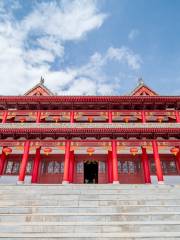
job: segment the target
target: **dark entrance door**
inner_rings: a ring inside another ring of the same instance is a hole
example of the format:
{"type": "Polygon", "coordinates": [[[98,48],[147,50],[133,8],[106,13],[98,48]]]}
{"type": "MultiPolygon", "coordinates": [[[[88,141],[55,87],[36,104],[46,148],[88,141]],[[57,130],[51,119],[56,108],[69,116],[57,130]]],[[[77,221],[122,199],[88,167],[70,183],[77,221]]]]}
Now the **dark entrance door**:
{"type": "Polygon", "coordinates": [[[98,162],[94,161],[92,162],[88,161],[84,163],[84,183],[88,183],[86,184],[93,183],[98,183],[98,162]]]}

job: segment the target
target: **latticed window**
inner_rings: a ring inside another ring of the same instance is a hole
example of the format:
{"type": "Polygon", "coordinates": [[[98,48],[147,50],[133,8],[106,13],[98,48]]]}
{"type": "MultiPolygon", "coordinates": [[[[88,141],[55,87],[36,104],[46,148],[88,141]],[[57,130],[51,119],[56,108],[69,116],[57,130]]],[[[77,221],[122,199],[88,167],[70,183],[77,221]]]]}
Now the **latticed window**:
{"type": "MultiPolygon", "coordinates": [[[[162,169],[164,174],[168,175],[175,174],[177,173],[177,169],[176,164],[174,160],[168,161],[170,160],[162,160],[161,163],[162,169]]],[[[152,174],[156,174],[156,169],[154,160],[152,160],[151,163],[151,172],[152,174]]]]}
{"type": "Polygon", "coordinates": [[[78,162],[76,166],[76,172],[79,173],[83,173],[84,163],[82,162],[78,162]]]}
{"type": "Polygon", "coordinates": [[[59,173],[63,173],[64,171],[64,162],[61,162],[54,160],[50,161],[46,161],[45,163],[45,161],[42,163],[41,170],[42,173],[55,174],[59,173]]]}
{"type": "Polygon", "coordinates": [[[139,161],[118,161],[118,171],[119,173],[128,174],[132,174],[140,172],[141,166],[139,161]]]}
{"type": "Polygon", "coordinates": [[[5,172],[7,174],[17,175],[19,173],[20,163],[19,161],[8,161],[5,172]]]}
{"type": "Polygon", "coordinates": [[[105,162],[101,161],[99,161],[99,172],[101,173],[105,173],[106,171],[106,167],[105,162]]]}
{"type": "Polygon", "coordinates": [[[30,161],[27,163],[26,172],[27,174],[31,174],[32,171],[32,167],[33,163],[34,162],[30,161]]]}
{"type": "Polygon", "coordinates": [[[162,161],[162,166],[164,175],[165,174],[173,174],[177,173],[177,170],[175,161],[171,160],[173,161],[162,161]]]}

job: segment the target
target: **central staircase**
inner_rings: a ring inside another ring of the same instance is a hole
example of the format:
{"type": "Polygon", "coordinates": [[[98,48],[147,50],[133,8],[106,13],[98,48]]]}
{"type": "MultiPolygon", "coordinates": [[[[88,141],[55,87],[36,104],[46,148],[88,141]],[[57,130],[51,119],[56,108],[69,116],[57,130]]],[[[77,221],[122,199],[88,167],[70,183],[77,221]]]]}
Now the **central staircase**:
{"type": "Polygon", "coordinates": [[[140,239],[155,240],[168,239],[166,240],[180,239],[180,185],[113,185],[109,184],[103,185],[75,185],[71,184],[69,185],[0,185],[0,239],[23,240],[41,239],[46,240],[51,239],[80,240],[84,240],[88,239],[93,240],[113,239],[131,240],[140,239]]]}

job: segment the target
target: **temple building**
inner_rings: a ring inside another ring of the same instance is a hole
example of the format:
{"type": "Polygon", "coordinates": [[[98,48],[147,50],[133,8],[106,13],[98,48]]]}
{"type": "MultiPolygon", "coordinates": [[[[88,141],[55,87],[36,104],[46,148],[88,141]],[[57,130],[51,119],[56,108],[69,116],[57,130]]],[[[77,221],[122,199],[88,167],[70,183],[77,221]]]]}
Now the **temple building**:
{"type": "Polygon", "coordinates": [[[180,96],[160,96],[150,88],[140,79],[137,86],[129,95],[119,96],[58,96],[52,93],[44,84],[44,80],[41,78],[41,82],[28,91],[22,96],[0,96],[0,148],[1,153],[0,162],[0,183],[6,183],[61,184],[75,183],[80,184],[100,184],[104,183],[125,184],[143,184],[180,183],[180,96]]]}

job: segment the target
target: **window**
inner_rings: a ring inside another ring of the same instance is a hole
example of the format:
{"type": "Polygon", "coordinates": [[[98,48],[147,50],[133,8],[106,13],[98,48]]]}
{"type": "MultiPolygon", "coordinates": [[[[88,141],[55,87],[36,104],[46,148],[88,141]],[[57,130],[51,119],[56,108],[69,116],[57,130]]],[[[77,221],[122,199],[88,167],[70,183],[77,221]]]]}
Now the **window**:
{"type": "Polygon", "coordinates": [[[19,174],[20,162],[18,161],[8,161],[5,172],[5,174],[10,174],[15,175],[19,174]]]}
{"type": "Polygon", "coordinates": [[[141,165],[139,161],[135,160],[137,161],[118,161],[118,171],[119,173],[128,174],[135,174],[139,173],[141,169],[141,165]]]}
{"type": "Polygon", "coordinates": [[[77,173],[83,173],[84,163],[82,162],[78,162],[76,166],[76,169],[77,173]]]}
{"type": "Polygon", "coordinates": [[[45,161],[42,163],[41,170],[42,173],[54,174],[63,173],[64,171],[64,162],[61,162],[53,160],[51,161],[45,161]]]}
{"type": "Polygon", "coordinates": [[[101,161],[99,161],[99,173],[105,173],[106,171],[106,167],[105,162],[101,161]]]}

